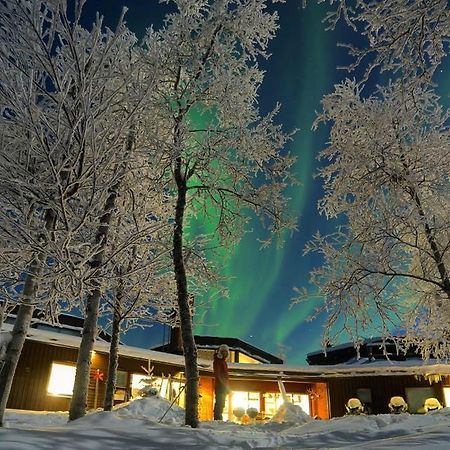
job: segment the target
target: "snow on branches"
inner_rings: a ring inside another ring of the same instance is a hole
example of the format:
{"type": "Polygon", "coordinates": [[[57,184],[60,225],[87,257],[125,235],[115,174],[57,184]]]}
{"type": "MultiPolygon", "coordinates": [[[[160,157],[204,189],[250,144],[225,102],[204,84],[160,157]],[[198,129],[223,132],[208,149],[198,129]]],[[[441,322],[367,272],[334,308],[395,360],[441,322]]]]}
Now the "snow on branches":
{"type": "Polygon", "coordinates": [[[399,81],[382,88],[371,97],[362,98],[357,82],[348,80],[336,86],[335,92],[323,98],[323,111],[318,118],[318,122],[331,122],[330,143],[319,155],[327,164],[318,171],[324,182],[324,196],[319,202],[318,209],[329,217],[344,217],[345,224],[335,233],[329,236],[316,236],[306,249],[322,254],[324,265],[314,270],[311,279],[325,298],[325,309],[330,313],[326,329],[345,330],[356,340],[381,323],[381,333],[386,336],[397,328],[403,329],[412,340],[426,348],[439,342],[449,343],[450,319],[444,311],[450,300],[450,181],[448,176],[450,167],[450,135],[447,125],[448,113],[440,106],[438,97],[431,91],[405,89],[399,81]],[[423,332],[424,324],[430,329],[426,339],[423,332]]]}
{"type": "Polygon", "coordinates": [[[229,247],[240,238],[250,218],[249,211],[254,211],[268,229],[268,239],[285,229],[295,227],[294,222],[286,213],[287,200],[283,191],[293,180],[289,170],[295,160],[282,150],[289,137],[275,121],[278,107],[262,118],[257,106],[258,89],[263,79],[263,72],[258,66],[259,59],[267,57],[267,45],[277,30],[277,14],[266,11],[266,0],[232,0],[208,1],[176,0],[177,12],[168,16],[165,28],[159,32],[149,31],[145,43],[144,59],[151,65],[155,61],[165,61],[154,96],[156,120],[162,125],[158,147],[167,163],[165,174],[169,188],[177,197],[174,214],[173,261],[178,297],[178,308],[186,362],[187,394],[186,423],[195,427],[198,420],[198,374],[189,300],[189,281],[186,271],[186,242],[199,240],[191,233],[188,240],[184,236],[186,216],[198,215],[216,228],[209,238],[216,239],[215,245],[229,247]]]}
{"type": "MultiPolygon", "coordinates": [[[[346,0],[329,0],[331,8],[324,20],[332,30],[341,19],[367,39],[367,47],[359,47],[349,44],[345,44],[354,60],[347,69],[352,70],[359,66],[364,66],[366,78],[370,75],[371,71],[378,67],[396,74],[403,78],[407,78],[411,82],[429,83],[435,71],[442,61],[447,55],[450,36],[450,12],[447,0],[418,0],[414,1],[402,0],[393,0],[375,1],[359,0],[355,2],[346,0]]],[[[328,0],[319,0],[320,4],[328,0]]]]}

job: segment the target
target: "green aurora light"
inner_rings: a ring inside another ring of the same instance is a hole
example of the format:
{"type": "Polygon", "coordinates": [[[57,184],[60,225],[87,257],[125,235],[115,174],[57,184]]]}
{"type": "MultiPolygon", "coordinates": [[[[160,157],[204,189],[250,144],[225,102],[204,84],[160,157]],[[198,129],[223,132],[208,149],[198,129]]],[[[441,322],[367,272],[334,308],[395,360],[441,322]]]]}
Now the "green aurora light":
{"type": "MultiPolygon", "coordinates": [[[[335,68],[349,61],[345,49],[337,47],[338,42],[355,42],[355,34],[341,23],[334,32],[324,30],[323,20],[327,6],[310,1],[304,10],[301,0],[290,0],[284,4],[275,4],[280,16],[280,29],[270,48],[272,55],[263,65],[267,73],[260,92],[260,106],[262,113],[269,112],[278,101],[282,104],[279,120],[287,130],[300,129],[288,150],[299,158],[294,170],[302,184],[288,190],[291,212],[299,217],[299,230],[286,238],[284,247],[271,246],[261,251],[258,239],[265,234],[256,220],[249,225],[253,232],[246,233],[236,247],[216,252],[215,262],[223,275],[230,278],[227,283],[229,298],[208,303],[214,292],[202,299],[196,299],[198,310],[195,333],[207,335],[237,337],[265,350],[276,354],[280,345],[285,346],[287,362],[305,364],[306,353],[319,349],[324,317],[311,322],[307,321],[317,304],[318,299],[289,308],[295,287],[308,287],[309,272],[321,262],[313,255],[301,256],[304,246],[318,229],[323,235],[334,230],[336,222],[327,221],[318,214],[316,206],[322,192],[319,180],[312,178],[319,165],[315,155],[325,146],[328,130],[324,127],[313,133],[311,127],[323,95],[332,92],[334,84],[350,75],[335,68]]],[[[120,2],[108,0],[87,1],[88,14],[93,18],[96,10],[106,15],[106,24],[113,28],[123,4],[128,6],[127,20],[129,27],[142,37],[145,29],[153,23],[156,29],[162,25],[163,17],[171,6],[157,1],[127,0],[120,2]]],[[[187,234],[211,234],[214,230],[214,221],[204,222],[198,217],[190,221],[187,234]]],[[[127,337],[127,344],[149,346],[151,341],[155,344],[155,331],[142,331],[139,337],[127,337]]],[[[443,93],[450,92],[450,82],[445,69],[436,76],[443,93]]],[[[158,338],[162,339],[168,335],[164,330],[158,338]]]]}

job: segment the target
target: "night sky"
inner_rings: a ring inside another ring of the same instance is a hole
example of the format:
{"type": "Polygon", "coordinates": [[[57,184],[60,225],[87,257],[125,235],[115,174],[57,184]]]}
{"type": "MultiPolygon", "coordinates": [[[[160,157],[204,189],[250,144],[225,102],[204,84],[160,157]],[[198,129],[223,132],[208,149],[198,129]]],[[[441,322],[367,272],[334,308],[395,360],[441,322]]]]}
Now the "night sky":
{"type": "MultiPolygon", "coordinates": [[[[288,363],[306,364],[305,357],[308,352],[319,349],[323,320],[307,321],[318,300],[289,308],[294,292],[293,287],[308,287],[309,270],[321,263],[313,256],[302,256],[304,246],[317,229],[326,234],[336,225],[317,214],[316,205],[321,195],[321,181],[313,178],[318,166],[316,156],[326,143],[327,133],[325,126],[313,133],[311,127],[322,96],[332,91],[335,83],[346,77],[347,73],[335,68],[347,61],[345,49],[338,48],[336,43],[354,41],[355,34],[342,25],[337,31],[326,31],[322,21],[327,7],[310,2],[307,8],[303,9],[301,0],[288,0],[287,4],[276,4],[280,17],[280,30],[270,46],[271,58],[262,64],[267,72],[260,94],[260,106],[262,114],[268,111],[279,101],[282,106],[279,120],[287,130],[299,129],[294,141],[288,145],[288,150],[299,157],[294,169],[302,184],[289,190],[291,211],[297,216],[299,230],[287,239],[283,248],[271,247],[264,250],[259,249],[258,237],[261,232],[257,223],[252,224],[253,232],[246,234],[238,246],[230,250],[228,258],[219,262],[224,274],[234,277],[228,282],[229,298],[210,304],[200,323],[196,323],[196,334],[236,337],[274,354],[279,354],[282,347],[288,363]]],[[[129,26],[138,36],[142,36],[146,27],[153,23],[158,29],[169,6],[160,4],[155,0],[87,0],[86,18],[97,11],[105,15],[108,24],[113,26],[124,3],[130,8],[126,17],[129,26]]],[[[169,334],[158,326],[144,332],[132,333],[123,339],[126,343],[147,347],[162,341],[169,334]]]]}

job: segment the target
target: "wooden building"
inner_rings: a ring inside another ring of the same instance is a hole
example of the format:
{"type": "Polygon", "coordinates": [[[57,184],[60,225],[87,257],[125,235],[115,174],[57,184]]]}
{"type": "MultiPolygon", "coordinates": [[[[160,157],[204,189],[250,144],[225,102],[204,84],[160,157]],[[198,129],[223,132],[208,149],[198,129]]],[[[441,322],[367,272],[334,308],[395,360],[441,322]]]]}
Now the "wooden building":
{"type": "MultiPolygon", "coordinates": [[[[68,409],[72,392],[81,328],[74,325],[51,326],[42,322],[40,327],[35,324],[29,331],[15,376],[7,408],[56,411],[68,409]]],[[[214,385],[212,366],[213,353],[220,343],[227,343],[230,347],[231,360],[229,365],[232,393],[227,399],[224,418],[233,420],[233,409],[239,406],[244,408],[255,407],[260,412],[259,418],[270,418],[284,401],[279,389],[278,379],[283,380],[282,360],[238,339],[228,338],[203,338],[199,338],[200,400],[200,419],[209,420],[213,417],[214,385]],[[259,370],[262,366],[272,369],[263,373],[259,370]]],[[[184,357],[181,355],[120,345],[117,384],[114,402],[119,403],[136,396],[148,371],[152,370],[152,383],[162,395],[170,399],[176,398],[184,383],[184,357]]],[[[324,419],[329,417],[326,384],[322,380],[290,378],[285,383],[288,398],[310,414],[324,419]]],[[[102,407],[108,366],[109,337],[104,335],[95,342],[92,363],[87,408],[92,409],[102,407]]],[[[4,324],[5,331],[12,329],[12,324],[4,324]]],[[[181,394],[177,400],[183,406],[184,400],[181,394]]]]}
{"type": "Polygon", "coordinates": [[[329,395],[330,407],[330,417],[337,417],[345,414],[345,404],[349,398],[359,398],[369,412],[373,414],[389,413],[388,405],[392,396],[402,396],[408,404],[410,413],[425,413],[423,406],[426,399],[430,397],[437,398],[442,405],[450,406],[450,366],[433,361],[423,362],[415,348],[410,348],[404,352],[399,352],[395,342],[389,341],[384,341],[380,338],[365,339],[356,350],[353,343],[347,343],[327,348],[327,352],[321,351],[312,352],[307,355],[307,362],[318,371],[321,366],[326,374],[329,395]]]}
{"type": "MultiPolygon", "coordinates": [[[[436,397],[445,405],[450,405],[450,365],[426,364],[418,360],[392,361],[370,358],[351,360],[332,365],[291,366],[284,364],[278,358],[239,340],[227,338],[199,338],[200,400],[200,420],[211,420],[213,415],[214,387],[212,360],[214,350],[221,343],[229,343],[231,356],[229,363],[230,381],[232,392],[227,398],[224,419],[233,420],[233,409],[255,407],[259,412],[259,419],[269,419],[283,402],[279,382],[283,383],[288,399],[296,404],[313,417],[324,419],[345,415],[345,402],[352,397],[358,397],[370,408],[372,413],[387,413],[390,396],[402,395],[410,405],[411,412],[420,412],[425,398],[436,397]]],[[[7,408],[56,411],[68,409],[72,392],[81,328],[73,325],[58,327],[43,324],[30,329],[17,369],[7,408]]],[[[152,371],[152,383],[159,391],[161,396],[176,400],[183,407],[184,359],[182,355],[121,345],[115,402],[120,403],[136,396],[149,370],[152,371]]],[[[87,405],[89,409],[101,408],[103,404],[108,363],[109,344],[107,334],[97,338],[92,356],[92,366],[87,405]]],[[[12,324],[4,324],[6,331],[11,328],[12,324]]]]}

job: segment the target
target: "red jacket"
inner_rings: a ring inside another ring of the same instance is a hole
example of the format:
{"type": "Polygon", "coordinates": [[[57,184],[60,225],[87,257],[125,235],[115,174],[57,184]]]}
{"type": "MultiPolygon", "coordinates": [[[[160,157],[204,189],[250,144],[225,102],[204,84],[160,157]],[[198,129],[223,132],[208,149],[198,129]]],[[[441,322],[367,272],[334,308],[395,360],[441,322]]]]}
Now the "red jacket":
{"type": "Polygon", "coordinates": [[[216,385],[219,384],[224,385],[222,386],[228,387],[229,383],[228,367],[225,359],[220,358],[216,355],[214,355],[214,358],[213,365],[215,381],[216,385]]]}

